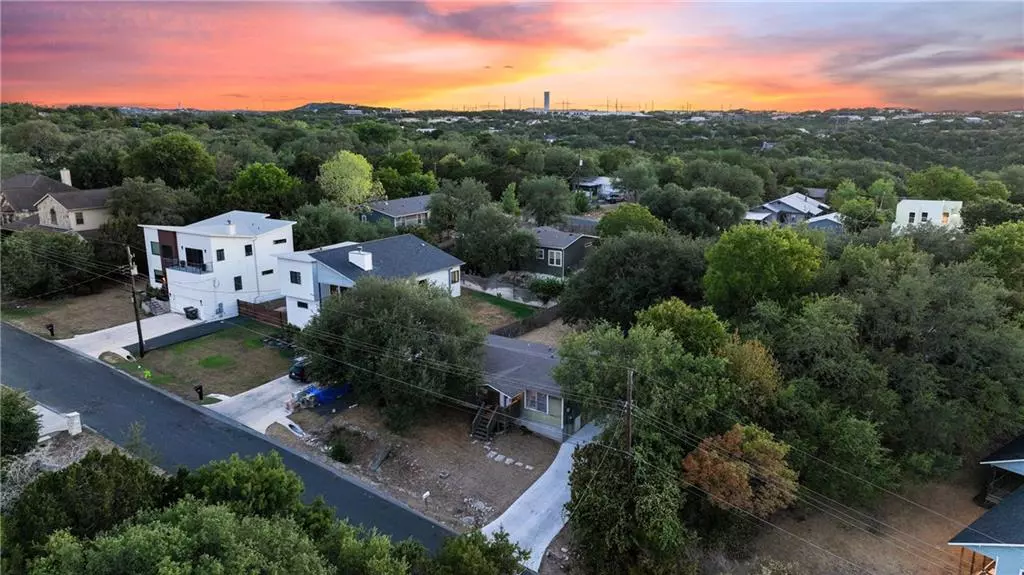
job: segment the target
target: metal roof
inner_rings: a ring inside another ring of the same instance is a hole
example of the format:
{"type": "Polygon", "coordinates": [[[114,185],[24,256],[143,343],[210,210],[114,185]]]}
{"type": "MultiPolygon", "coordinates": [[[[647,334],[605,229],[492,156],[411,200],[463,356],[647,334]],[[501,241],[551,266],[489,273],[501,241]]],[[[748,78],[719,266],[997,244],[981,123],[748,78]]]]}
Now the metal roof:
{"type": "Polygon", "coordinates": [[[579,239],[583,237],[596,238],[596,236],[585,234],[565,232],[548,226],[541,226],[532,228],[537,240],[538,247],[557,249],[566,249],[579,239]]]}
{"type": "Polygon", "coordinates": [[[368,206],[370,209],[391,217],[400,217],[418,214],[427,212],[431,194],[411,197],[388,200],[382,200],[369,203],[368,206]]]}
{"type": "Polygon", "coordinates": [[[1020,488],[1004,499],[995,507],[991,509],[951,539],[949,543],[955,545],[985,545],[1016,546],[1024,547],[1024,488],[1020,488]]]}
{"type": "Polygon", "coordinates": [[[829,206],[805,195],[800,193],[792,193],[790,194],[767,202],[762,206],[772,210],[774,208],[769,204],[779,203],[805,214],[816,216],[829,209],[829,206]]]}
{"type": "Polygon", "coordinates": [[[485,340],[484,369],[486,383],[509,397],[513,397],[527,389],[557,396],[561,395],[561,388],[553,379],[553,370],[558,364],[557,350],[546,345],[493,335],[488,335],[485,340]]]}
{"type": "Polygon", "coordinates": [[[464,262],[411,234],[405,234],[382,239],[325,249],[311,250],[304,253],[350,279],[354,281],[362,277],[371,276],[392,279],[415,277],[462,265],[464,262]],[[349,252],[360,250],[371,253],[372,263],[372,270],[364,270],[349,261],[349,252]]]}
{"type": "Polygon", "coordinates": [[[760,221],[772,215],[772,212],[768,211],[761,212],[757,211],[748,211],[744,217],[745,220],[760,221]]]}

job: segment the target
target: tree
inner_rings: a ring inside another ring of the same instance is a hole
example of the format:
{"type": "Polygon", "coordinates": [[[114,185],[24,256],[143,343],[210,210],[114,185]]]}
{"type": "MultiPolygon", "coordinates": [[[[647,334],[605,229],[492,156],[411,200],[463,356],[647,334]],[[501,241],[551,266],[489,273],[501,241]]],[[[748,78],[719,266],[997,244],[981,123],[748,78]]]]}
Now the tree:
{"type": "Polygon", "coordinates": [[[241,516],[224,506],[205,505],[189,497],[165,510],[145,514],[89,542],[67,532],[57,532],[46,544],[43,556],[33,564],[32,573],[39,575],[74,573],[85,575],[114,575],[127,571],[138,574],[207,572],[212,573],[290,573],[298,575],[328,575],[335,572],[310,539],[291,519],[241,516]]]}
{"type": "Polygon", "coordinates": [[[678,340],[684,350],[697,355],[707,355],[714,354],[724,346],[728,340],[725,326],[710,308],[696,309],[676,298],[669,298],[637,313],[636,326],[647,326],[659,331],[668,331],[678,340]]]}
{"type": "Polygon", "coordinates": [[[0,436],[0,456],[7,457],[20,455],[28,452],[36,447],[39,435],[39,421],[41,416],[32,411],[33,404],[24,393],[12,390],[8,388],[1,388],[0,393],[0,417],[3,432],[0,436]]]}
{"type": "Polygon", "coordinates": [[[515,217],[519,217],[521,211],[516,193],[516,183],[510,183],[503,192],[500,199],[501,210],[506,214],[515,217]]]}
{"type": "Polygon", "coordinates": [[[523,205],[532,216],[538,225],[548,225],[560,221],[570,208],[570,190],[564,179],[554,176],[544,176],[524,179],[518,187],[518,193],[522,198],[523,205]]]}
{"type": "Polygon", "coordinates": [[[213,158],[206,150],[201,142],[192,136],[182,132],[173,132],[168,134],[151,139],[140,146],[129,155],[126,162],[126,175],[153,180],[161,179],[172,188],[196,188],[214,176],[215,163],[213,158]]]}
{"type": "Polygon", "coordinates": [[[843,179],[835,189],[830,192],[828,198],[829,204],[834,210],[841,211],[842,206],[847,202],[861,198],[864,194],[851,179],[843,179]]]}
{"type": "Polygon", "coordinates": [[[389,154],[380,161],[376,174],[377,179],[382,183],[388,198],[393,199],[435,193],[438,189],[438,183],[433,173],[423,173],[423,162],[419,155],[411,150],[407,150],[399,154],[389,154]]]}
{"type": "Polygon", "coordinates": [[[633,323],[637,311],[647,308],[663,299],[674,296],[693,304],[702,300],[701,279],[705,267],[703,255],[707,242],[665,235],[631,233],[624,236],[609,239],[589,255],[584,268],[569,278],[560,300],[563,317],[568,323],[575,323],[605,320],[627,327],[633,323]]]}
{"type": "Polygon", "coordinates": [[[95,189],[115,186],[120,184],[124,178],[123,168],[128,157],[121,140],[112,138],[89,140],[71,156],[69,166],[72,176],[72,184],[81,189],[95,189]]]}
{"type": "Polygon", "coordinates": [[[4,135],[4,143],[15,151],[23,152],[34,158],[37,158],[45,164],[51,165],[59,159],[66,149],[69,143],[69,139],[56,124],[47,120],[33,119],[12,126],[6,129],[4,135]]]}
{"type": "Polygon", "coordinates": [[[853,198],[843,202],[839,211],[844,228],[847,233],[859,233],[867,228],[880,225],[884,220],[882,215],[877,208],[873,200],[866,198],[853,198]]]}
{"type": "Polygon", "coordinates": [[[754,417],[762,416],[767,406],[773,403],[783,383],[778,364],[767,347],[756,339],[741,340],[736,334],[732,339],[720,348],[720,354],[727,362],[727,373],[730,381],[734,387],[743,412],[754,417]]]}
{"type": "Polygon", "coordinates": [[[529,558],[530,552],[521,548],[510,540],[509,535],[503,531],[495,533],[492,540],[479,531],[472,531],[465,534],[447,539],[434,559],[429,572],[435,575],[517,575],[523,571],[523,565],[529,558]]]}
{"type": "Polygon", "coordinates": [[[434,403],[438,394],[460,398],[468,396],[479,385],[482,356],[483,331],[471,321],[465,308],[449,295],[447,289],[404,281],[389,281],[368,277],[358,281],[354,287],[323,301],[319,313],[300,334],[300,347],[309,351],[311,356],[310,371],[313,379],[324,385],[335,386],[352,385],[354,394],[361,401],[381,404],[388,426],[399,429],[408,426],[434,403]],[[367,345],[381,351],[367,354],[367,345]],[[368,308],[373,310],[373,317],[366,316],[368,308]],[[429,331],[415,326],[430,326],[429,331]]]}
{"type": "Polygon", "coordinates": [[[664,223],[653,215],[646,207],[638,204],[623,204],[601,218],[597,226],[597,234],[603,238],[621,236],[628,232],[648,232],[658,234],[666,233],[667,229],[664,223]]]}
{"type": "Polygon", "coordinates": [[[676,156],[669,156],[662,162],[658,166],[656,170],[659,184],[663,186],[669,184],[681,185],[685,180],[685,165],[682,159],[676,156]]]}
{"type": "Polygon", "coordinates": [[[1008,200],[1010,193],[1007,187],[1003,182],[996,180],[986,180],[979,183],[978,192],[979,198],[985,198],[1003,200],[1008,200]]]}
{"type": "Polygon", "coordinates": [[[727,509],[737,508],[764,519],[777,511],[790,505],[796,500],[798,493],[797,473],[787,466],[786,457],[790,449],[786,444],[775,440],[771,433],[753,425],[736,424],[724,434],[703,439],[695,450],[689,453],[683,461],[683,473],[685,480],[707,493],[710,504],[727,509]]]}
{"type": "Polygon", "coordinates": [[[954,167],[950,168],[939,166],[934,166],[925,170],[912,173],[906,183],[908,195],[915,198],[924,199],[959,201],[969,202],[977,198],[979,191],[978,183],[962,169],[954,167]]]}
{"type": "Polygon", "coordinates": [[[27,173],[37,173],[40,171],[34,158],[28,154],[23,152],[12,152],[5,148],[0,148],[0,181],[16,175],[27,173]]]}
{"type": "Polygon", "coordinates": [[[823,251],[791,229],[769,228],[744,224],[727,231],[707,251],[707,272],[703,278],[707,299],[722,313],[729,315],[741,315],[760,299],[771,299],[782,302],[789,301],[809,285],[822,262],[823,251]]]}
{"type": "Polygon", "coordinates": [[[299,188],[300,180],[291,176],[281,168],[272,164],[253,163],[245,167],[238,175],[230,187],[229,192],[224,202],[224,207],[240,210],[268,213],[274,218],[295,209],[304,202],[299,188]]]}
{"type": "Polygon", "coordinates": [[[374,193],[372,165],[362,156],[348,151],[342,150],[320,166],[320,170],[317,181],[327,198],[343,206],[349,207],[363,204],[372,199],[374,193]]]}
{"type": "Polygon", "coordinates": [[[453,230],[460,217],[471,214],[478,208],[491,202],[491,197],[484,184],[472,178],[464,178],[457,182],[450,180],[443,180],[438,193],[433,196],[429,202],[430,218],[427,226],[436,233],[443,233],[453,230]]]}
{"type": "MultiPolygon", "coordinates": [[[[192,192],[185,190],[174,190],[165,185],[162,180],[148,181],[141,178],[127,178],[119,185],[111,189],[107,204],[112,217],[101,226],[94,247],[97,261],[119,266],[124,264],[124,245],[141,246],[145,245],[144,234],[139,224],[164,225],[184,225],[192,220],[197,210],[198,199],[192,192]]],[[[135,256],[141,270],[146,271],[147,254],[137,250],[135,256]]]]}
{"type": "Polygon", "coordinates": [[[683,187],[690,189],[701,187],[713,187],[721,190],[739,199],[747,206],[752,206],[761,203],[764,192],[764,181],[758,175],[748,168],[723,162],[713,162],[703,159],[698,159],[686,164],[684,170],[684,178],[683,187]]]}
{"type": "Polygon", "coordinates": [[[401,128],[390,123],[375,121],[364,121],[352,125],[351,129],[358,137],[363,144],[381,146],[385,147],[389,145],[398,138],[401,132],[401,128]]]}
{"type": "Polygon", "coordinates": [[[305,204],[286,218],[296,222],[293,228],[293,237],[296,250],[306,250],[347,241],[365,242],[396,234],[395,228],[386,222],[373,223],[361,221],[359,217],[346,208],[332,202],[324,201],[317,205],[305,204]]]}
{"type": "Polygon", "coordinates": [[[51,297],[64,290],[85,284],[91,287],[99,274],[90,272],[94,257],[91,245],[75,236],[39,230],[27,230],[4,238],[0,243],[0,274],[3,278],[2,289],[6,297],[33,297],[43,295],[51,297]]]}
{"type": "Polygon", "coordinates": [[[740,200],[716,188],[702,187],[685,191],[672,183],[662,188],[653,188],[640,197],[641,204],[648,206],[654,214],[680,233],[696,237],[706,237],[719,235],[723,231],[741,222],[747,209],[740,200]]]}
{"type": "Polygon", "coordinates": [[[643,192],[657,185],[658,179],[653,167],[648,163],[644,161],[638,161],[619,168],[615,173],[614,179],[616,188],[625,192],[635,199],[643,192]]]}
{"type": "Polygon", "coordinates": [[[291,513],[300,504],[303,487],[301,479],[284,465],[279,453],[273,451],[265,455],[261,454],[244,460],[235,454],[228,460],[211,462],[177,478],[181,483],[181,492],[213,504],[224,504],[240,515],[254,515],[266,517],[291,513]]]}
{"type": "Polygon", "coordinates": [[[1024,222],[1007,222],[991,227],[987,226],[977,229],[971,237],[971,241],[975,248],[974,256],[989,265],[1004,282],[1008,288],[1024,292],[1024,222]]]}
{"type": "Polygon", "coordinates": [[[460,218],[456,227],[457,234],[453,253],[465,262],[469,268],[484,276],[503,273],[511,269],[520,269],[523,264],[533,257],[536,246],[536,236],[529,230],[520,228],[512,217],[505,214],[495,205],[486,205],[460,218]]]}
{"type": "Polygon", "coordinates": [[[1024,204],[1024,164],[1015,164],[1004,167],[998,174],[999,178],[1007,188],[1010,195],[1008,199],[1012,202],[1018,204],[1024,204]]]}
{"type": "Polygon", "coordinates": [[[1004,200],[989,198],[980,198],[975,201],[966,203],[962,208],[961,215],[965,230],[969,232],[983,226],[995,226],[1003,223],[1024,220],[1024,206],[1012,203],[1004,200]]]}

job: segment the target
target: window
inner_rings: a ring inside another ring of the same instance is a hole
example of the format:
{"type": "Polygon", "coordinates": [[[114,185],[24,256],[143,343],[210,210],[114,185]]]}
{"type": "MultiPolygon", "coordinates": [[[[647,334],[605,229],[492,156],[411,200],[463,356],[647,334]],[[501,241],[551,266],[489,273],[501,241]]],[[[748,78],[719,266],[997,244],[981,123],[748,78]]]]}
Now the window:
{"type": "Polygon", "coordinates": [[[252,244],[248,244],[246,245],[245,246],[245,256],[252,256],[253,254],[253,248],[252,244]]]}
{"type": "Polygon", "coordinates": [[[558,250],[548,250],[548,258],[547,262],[549,266],[554,267],[562,267],[562,251],[558,250]]]}
{"type": "Polygon", "coordinates": [[[302,281],[301,280],[301,273],[298,271],[289,271],[290,279],[290,283],[298,285],[301,285],[302,281]]]}
{"type": "Polygon", "coordinates": [[[164,274],[163,270],[158,269],[154,269],[154,280],[159,283],[162,283],[164,279],[164,274]]]}
{"type": "Polygon", "coordinates": [[[150,244],[150,250],[152,255],[157,255],[157,256],[161,255],[160,245],[159,243],[155,241],[151,241],[150,244]]]}
{"type": "Polygon", "coordinates": [[[526,390],[526,400],[525,405],[527,409],[529,409],[547,414],[548,412],[548,398],[547,394],[526,390]]]}
{"type": "Polygon", "coordinates": [[[916,216],[915,212],[910,212],[909,215],[908,223],[911,224],[915,223],[915,216],[916,216]]]}
{"type": "Polygon", "coordinates": [[[299,309],[308,309],[308,303],[299,301],[296,304],[299,309]]]}
{"type": "Polygon", "coordinates": [[[274,271],[273,269],[266,269],[268,270],[263,270],[260,274],[264,276],[271,275],[275,272],[274,271]]]}
{"type": "Polygon", "coordinates": [[[461,274],[459,269],[455,269],[450,271],[450,284],[454,284],[459,283],[461,274]]]}
{"type": "Polygon", "coordinates": [[[241,291],[243,286],[242,281],[242,276],[235,276],[234,279],[234,285],[235,291],[241,291]]]}
{"type": "Polygon", "coordinates": [[[216,261],[224,261],[225,257],[225,250],[223,249],[217,249],[216,252],[216,261]]]}
{"type": "Polygon", "coordinates": [[[84,220],[84,213],[82,212],[77,212],[76,211],[75,216],[76,225],[82,225],[85,223],[84,220]]]}
{"type": "Polygon", "coordinates": [[[273,241],[273,244],[277,245],[287,243],[287,238],[280,238],[282,239],[277,239],[273,241]]]}
{"type": "Polygon", "coordinates": [[[545,251],[543,248],[540,248],[536,249],[536,259],[541,260],[543,260],[545,256],[545,251]]]}
{"type": "Polygon", "coordinates": [[[928,221],[928,213],[926,212],[922,212],[921,215],[921,223],[924,223],[928,221]]]}
{"type": "Polygon", "coordinates": [[[55,209],[51,208],[49,211],[50,220],[52,225],[55,226],[57,225],[57,217],[55,209]]]}
{"type": "Polygon", "coordinates": [[[161,257],[165,259],[174,259],[175,255],[174,254],[173,247],[169,245],[161,244],[160,247],[161,253],[161,257]]]}

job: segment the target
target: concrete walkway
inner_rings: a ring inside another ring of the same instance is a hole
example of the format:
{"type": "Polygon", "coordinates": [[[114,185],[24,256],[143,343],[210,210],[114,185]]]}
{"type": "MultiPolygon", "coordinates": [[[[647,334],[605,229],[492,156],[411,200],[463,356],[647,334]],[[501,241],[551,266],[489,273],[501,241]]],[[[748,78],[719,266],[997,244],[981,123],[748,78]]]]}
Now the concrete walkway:
{"type": "MultiPolygon", "coordinates": [[[[135,323],[131,322],[125,324],[87,334],[78,335],[68,339],[59,340],[59,342],[85,355],[97,358],[103,353],[109,351],[125,356],[129,353],[123,348],[139,341],[135,323]]],[[[196,325],[197,321],[187,319],[182,315],[174,313],[167,313],[140,320],[144,339],[150,339],[188,327],[196,325]]]]}
{"type": "Polygon", "coordinates": [[[285,406],[293,392],[301,390],[306,384],[297,383],[286,375],[238,395],[227,397],[216,403],[205,406],[210,409],[233,419],[260,433],[265,433],[268,427],[276,422],[286,426],[295,424],[288,419],[289,412],[285,406]]]}
{"type": "Polygon", "coordinates": [[[563,507],[570,501],[569,475],[572,465],[572,455],[576,447],[591,442],[602,430],[590,423],[585,426],[561,446],[554,460],[542,476],[535,481],[506,511],[491,523],[482,528],[482,532],[489,536],[502,529],[509,533],[511,540],[531,552],[526,567],[537,573],[547,547],[567,522],[563,507]]]}

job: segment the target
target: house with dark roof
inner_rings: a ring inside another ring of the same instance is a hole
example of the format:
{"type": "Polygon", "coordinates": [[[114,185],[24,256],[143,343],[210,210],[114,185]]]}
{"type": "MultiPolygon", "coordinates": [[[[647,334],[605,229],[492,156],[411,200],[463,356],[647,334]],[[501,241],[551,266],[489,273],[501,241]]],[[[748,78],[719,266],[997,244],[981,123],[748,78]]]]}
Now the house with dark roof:
{"type": "Polygon", "coordinates": [[[414,226],[425,225],[429,217],[429,209],[430,195],[417,196],[390,200],[383,200],[372,202],[366,205],[367,211],[360,217],[364,221],[375,222],[383,220],[388,222],[395,227],[414,226]]]}
{"type": "Polygon", "coordinates": [[[493,335],[487,335],[484,348],[484,385],[481,392],[483,404],[474,423],[473,433],[486,439],[493,430],[494,422],[507,422],[524,427],[540,435],[561,442],[580,429],[584,424],[578,405],[563,398],[561,389],[553,377],[553,371],[559,362],[556,349],[545,345],[493,335]]]}
{"type": "Polygon", "coordinates": [[[801,193],[792,193],[760,205],[748,211],[744,219],[749,222],[765,225],[777,224],[785,226],[795,225],[830,211],[830,206],[801,193]]]}
{"type": "Polygon", "coordinates": [[[322,299],[352,287],[361,278],[370,276],[398,280],[412,280],[422,283],[428,283],[444,288],[454,297],[461,295],[461,266],[465,263],[410,233],[362,243],[346,242],[304,251],[277,254],[277,271],[280,278],[281,294],[286,300],[287,318],[289,323],[301,328],[317,313],[322,299]]]}
{"type": "Polygon", "coordinates": [[[562,231],[548,226],[539,226],[531,229],[535,235],[537,244],[534,258],[528,261],[524,267],[526,271],[562,278],[566,277],[568,273],[581,268],[586,257],[596,245],[597,236],[588,234],[562,231]]]}
{"type": "Polygon", "coordinates": [[[46,194],[74,191],[78,191],[68,183],[64,183],[50,178],[41,174],[20,174],[0,181],[0,221],[6,223],[36,215],[36,205],[46,194]]]}
{"type": "Polygon", "coordinates": [[[56,228],[73,231],[77,233],[95,231],[110,219],[111,215],[107,205],[111,189],[103,189],[59,191],[46,193],[35,205],[40,224],[56,228]]]}
{"type": "Polygon", "coordinates": [[[24,174],[7,179],[0,183],[0,202],[3,206],[2,230],[9,233],[32,229],[61,233],[69,233],[84,238],[94,235],[100,227],[110,219],[110,212],[106,205],[110,194],[110,189],[79,190],[69,185],[70,171],[62,170],[63,183],[38,174],[24,174]]]}
{"type": "Polygon", "coordinates": [[[991,467],[991,477],[985,491],[985,504],[993,507],[951,539],[949,545],[961,548],[959,574],[1018,575],[1024,572],[1024,433],[1016,438],[982,460],[981,464],[991,467]]]}

